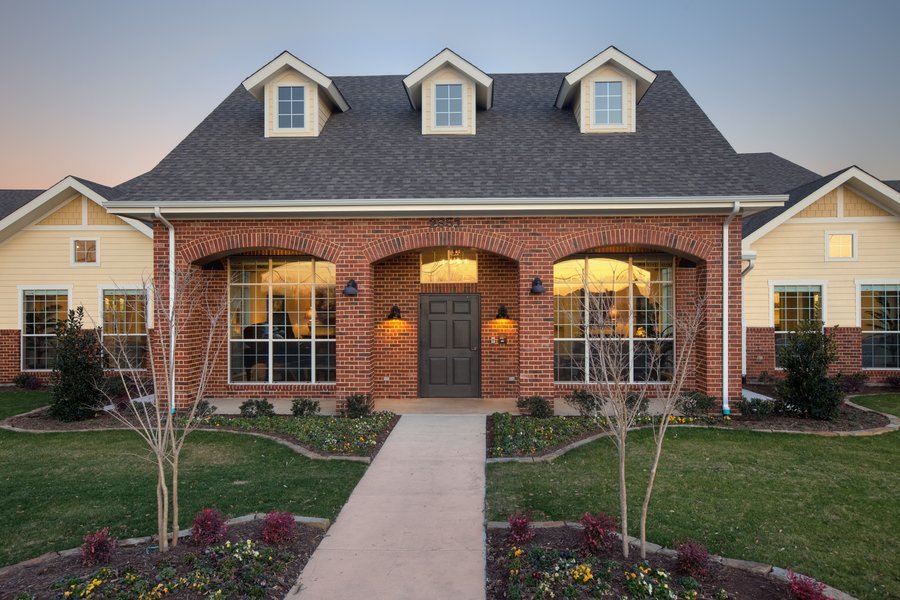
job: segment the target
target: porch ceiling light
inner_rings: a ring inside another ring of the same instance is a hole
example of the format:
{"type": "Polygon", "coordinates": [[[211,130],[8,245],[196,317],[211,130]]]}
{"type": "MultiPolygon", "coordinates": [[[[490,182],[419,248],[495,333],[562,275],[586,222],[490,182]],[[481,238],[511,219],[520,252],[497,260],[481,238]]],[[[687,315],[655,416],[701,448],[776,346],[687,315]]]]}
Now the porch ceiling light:
{"type": "Polygon", "coordinates": [[[346,287],[343,290],[343,295],[352,297],[358,295],[358,285],[355,279],[350,279],[347,283],[346,287]]]}
{"type": "Polygon", "coordinates": [[[498,320],[502,319],[506,320],[511,319],[506,305],[501,303],[498,308],[498,311],[496,317],[498,320]]]}
{"type": "Polygon", "coordinates": [[[390,320],[399,320],[402,318],[400,309],[398,305],[393,305],[390,310],[387,319],[390,320]]]}
{"type": "Polygon", "coordinates": [[[531,288],[531,294],[542,294],[546,292],[546,290],[542,283],[541,277],[534,277],[531,288]]]}

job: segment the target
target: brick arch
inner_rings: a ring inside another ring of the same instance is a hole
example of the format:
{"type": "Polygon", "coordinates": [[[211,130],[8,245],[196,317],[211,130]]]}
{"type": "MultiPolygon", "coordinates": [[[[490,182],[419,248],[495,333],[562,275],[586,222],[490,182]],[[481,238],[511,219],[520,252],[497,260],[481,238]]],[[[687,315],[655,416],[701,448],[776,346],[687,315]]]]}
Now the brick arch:
{"type": "Polygon", "coordinates": [[[694,260],[707,261],[714,255],[714,249],[709,242],[698,240],[681,232],[668,228],[648,224],[634,225],[619,225],[602,227],[574,232],[559,239],[549,246],[548,250],[551,260],[555,262],[567,256],[593,248],[609,246],[649,246],[694,260]]]}
{"type": "Polygon", "coordinates": [[[363,254],[371,264],[394,255],[413,250],[431,247],[450,246],[474,248],[496,254],[518,262],[524,251],[524,246],[510,238],[494,233],[464,229],[420,229],[407,232],[399,236],[380,240],[371,243],[363,249],[363,254]]]}
{"type": "Polygon", "coordinates": [[[264,231],[243,231],[214,234],[186,243],[178,249],[182,259],[190,263],[205,262],[226,256],[233,253],[253,249],[277,249],[293,251],[313,256],[335,263],[340,255],[340,246],[326,239],[311,235],[264,231]]]}

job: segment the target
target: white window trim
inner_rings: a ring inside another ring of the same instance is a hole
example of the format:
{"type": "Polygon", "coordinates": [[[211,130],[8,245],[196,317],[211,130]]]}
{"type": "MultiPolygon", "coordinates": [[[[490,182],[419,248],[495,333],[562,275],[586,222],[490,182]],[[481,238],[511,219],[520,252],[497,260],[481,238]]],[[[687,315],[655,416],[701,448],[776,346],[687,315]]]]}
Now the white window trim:
{"type": "MultiPolygon", "coordinates": [[[[856,305],[856,327],[860,329],[860,333],[863,333],[861,326],[861,314],[862,310],[861,303],[861,292],[863,286],[872,285],[896,285],[900,286],[900,279],[882,278],[874,278],[872,279],[865,279],[855,280],[856,296],[855,295],[856,305]]],[[[883,371],[900,372],[900,368],[893,369],[889,368],[866,368],[859,364],[862,371],[872,371],[876,372],[883,371]]]]}
{"type": "Polygon", "coordinates": [[[466,94],[466,82],[458,79],[438,80],[432,82],[431,91],[432,95],[431,110],[431,125],[432,131],[448,132],[469,131],[469,126],[467,117],[466,94]],[[460,126],[446,125],[448,126],[437,125],[436,121],[437,109],[437,85],[461,85],[461,91],[462,123],[460,126]]]}
{"type": "Polygon", "coordinates": [[[621,128],[627,126],[626,119],[626,109],[625,105],[626,91],[626,82],[622,79],[595,79],[590,81],[591,107],[591,123],[592,127],[601,128],[621,128]],[[621,107],[620,111],[622,120],[618,123],[600,123],[596,122],[596,117],[597,109],[595,105],[597,97],[596,89],[599,83],[621,83],[621,93],[620,97],[621,103],[621,107]]]}
{"type": "Polygon", "coordinates": [[[769,296],[769,327],[774,328],[774,293],[775,287],[786,286],[820,286],[822,295],[821,304],[821,319],[825,327],[828,327],[827,314],[827,292],[828,280],[795,279],[788,280],[768,280],[769,296]]]}
{"type": "Polygon", "coordinates": [[[24,308],[23,295],[25,291],[65,290],[67,293],[67,311],[72,308],[72,290],[73,286],[71,284],[51,285],[24,285],[17,285],[18,324],[20,341],[19,354],[19,363],[20,371],[25,372],[51,372],[53,369],[25,369],[24,366],[24,317],[23,312],[24,308]]]}
{"type": "Polygon", "coordinates": [[[86,267],[97,267],[101,266],[101,241],[99,237],[84,237],[80,236],[70,238],[70,266],[81,268],[86,267]],[[76,262],[75,257],[75,245],[76,241],[95,241],[95,256],[96,260],[93,262],[76,262]]]}
{"type": "Polygon", "coordinates": [[[824,254],[826,262],[850,262],[858,260],[858,232],[855,230],[825,230],[824,235],[825,252],[824,254]],[[830,257],[830,235],[852,235],[852,257],[830,257]]]}
{"type": "MultiPolygon", "coordinates": [[[[120,284],[111,286],[106,284],[98,284],[98,309],[99,321],[98,326],[100,330],[101,342],[102,343],[104,320],[105,315],[104,310],[104,293],[107,291],[127,293],[140,292],[145,294],[145,330],[144,336],[147,340],[147,351],[151,352],[149,336],[151,309],[150,311],[151,299],[151,289],[143,284],[124,285],[120,284]]],[[[132,369],[125,369],[105,368],[104,366],[104,370],[118,373],[123,372],[145,372],[148,368],[132,369]]]]}
{"type": "Polygon", "coordinates": [[[630,90],[632,101],[635,97],[635,81],[631,79],[612,77],[602,77],[589,80],[589,92],[588,97],[590,130],[626,130],[630,132],[635,132],[636,105],[630,103],[626,106],[626,89],[630,90]],[[597,83],[610,83],[612,82],[618,82],[622,84],[622,123],[618,124],[613,124],[597,123],[595,106],[596,96],[595,91],[597,83]],[[626,120],[626,114],[630,116],[626,120]]]}
{"type": "Polygon", "coordinates": [[[286,83],[284,84],[274,84],[273,87],[274,92],[273,105],[274,114],[272,131],[279,133],[305,133],[311,131],[312,122],[309,98],[310,98],[310,85],[306,83],[286,83]],[[303,116],[304,122],[304,127],[300,128],[294,127],[282,128],[279,124],[279,90],[282,88],[292,88],[294,87],[303,87],[303,93],[304,112],[303,116]]]}

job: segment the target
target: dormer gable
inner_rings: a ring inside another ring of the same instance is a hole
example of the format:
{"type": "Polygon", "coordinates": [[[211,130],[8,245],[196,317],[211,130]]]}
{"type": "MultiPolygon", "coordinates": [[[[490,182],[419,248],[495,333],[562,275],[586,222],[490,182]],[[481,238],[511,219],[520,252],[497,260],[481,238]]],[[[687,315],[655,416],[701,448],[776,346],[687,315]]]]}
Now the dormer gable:
{"type": "Polygon", "coordinates": [[[561,84],[555,105],[561,109],[571,108],[582,133],[626,133],[636,131],[636,106],[656,78],[655,73],[614,47],[610,46],[565,76],[561,84]]]}
{"type": "Polygon", "coordinates": [[[422,134],[472,135],[476,133],[476,111],[491,109],[493,98],[493,79],[485,73],[449,49],[445,49],[404,78],[403,83],[412,108],[422,113],[422,134]]]}
{"type": "Polygon", "coordinates": [[[243,87],[264,104],[264,137],[314,137],[320,134],[331,114],[336,111],[344,112],[351,108],[332,80],[289,52],[285,51],[243,81],[243,87]]]}

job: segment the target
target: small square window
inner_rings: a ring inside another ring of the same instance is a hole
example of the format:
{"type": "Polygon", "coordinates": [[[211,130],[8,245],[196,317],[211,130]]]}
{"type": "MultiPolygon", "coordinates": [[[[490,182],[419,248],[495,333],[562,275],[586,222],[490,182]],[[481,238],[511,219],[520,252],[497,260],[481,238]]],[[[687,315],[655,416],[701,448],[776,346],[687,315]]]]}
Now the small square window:
{"type": "Polygon", "coordinates": [[[280,86],[278,89],[278,129],[303,129],[305,126],[305,101],[304,86],[280,86]]]}
{"type": "Polygon", "coordinates": [[[832,233],[827,235],[827,255],[829,259],[840,260],[849,260],[855,258],[855,236],[851,233],[832,233]]]}
{"type": "Polygon", "coordinates": [[[97,240],[74,240],[73,245],[73,262],[76,264],[98,264],[97,240]]]}

